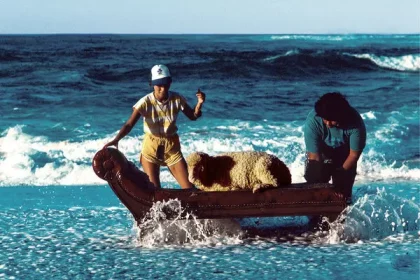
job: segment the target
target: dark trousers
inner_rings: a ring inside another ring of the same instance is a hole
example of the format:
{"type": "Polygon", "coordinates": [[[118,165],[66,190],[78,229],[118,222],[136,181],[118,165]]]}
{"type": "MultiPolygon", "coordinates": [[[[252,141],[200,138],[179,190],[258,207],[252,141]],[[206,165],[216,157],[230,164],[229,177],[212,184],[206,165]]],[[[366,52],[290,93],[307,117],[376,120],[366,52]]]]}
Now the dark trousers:
{"type": "Polygon", "coordinates": [[[321,155],[321,161],[307,160],[306,164],[304,177],[308,183],[328,183],[332,177],[332,182],[335,188],[344,195],[347,201],[351,202],[352,189],[355,179],[357,166],[356,166],[349,170],[342,169],[342,165],[347,158],[350,151],[349,147],[343,147],[335,149],[329,147],[325,147],[321,155]]]}

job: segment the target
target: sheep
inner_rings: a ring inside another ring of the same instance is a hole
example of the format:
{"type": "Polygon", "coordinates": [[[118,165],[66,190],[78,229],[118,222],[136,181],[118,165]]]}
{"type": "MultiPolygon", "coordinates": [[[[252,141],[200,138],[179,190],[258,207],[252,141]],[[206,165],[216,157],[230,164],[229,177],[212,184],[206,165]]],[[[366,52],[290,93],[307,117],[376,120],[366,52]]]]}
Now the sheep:
{"type": "Polygon", "coordinates": [[[242,152],[231,152],[213,156],[200,152],[194,152],[187,157],[188,171],[188,178],[191,183],[195,185],[198,189],[206,191],[221,191],[251,189],[254,193],[261,189],[291,184],[291,174],[287,166],[279,159],[275,156],[264,152],[250,151],[242,152]]]}

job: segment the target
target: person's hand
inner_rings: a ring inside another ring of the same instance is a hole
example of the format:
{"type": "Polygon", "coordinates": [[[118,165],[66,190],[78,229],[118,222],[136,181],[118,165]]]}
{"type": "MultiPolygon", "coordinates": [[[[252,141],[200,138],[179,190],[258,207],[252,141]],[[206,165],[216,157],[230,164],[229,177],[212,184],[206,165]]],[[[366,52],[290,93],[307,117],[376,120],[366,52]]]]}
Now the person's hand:
{"type": "Polygon", "coordinates": [[[205,97],[206,97],[205,93],[201,92],[201,91],[199,88],[196,94],[198,102],[198,104],[203,104],[205,101],[205,97]]]}
{"type": "Polygon", "coordinates": [[[115,140],[113,140],[110,142],[104,145],[103,149],[104,149],[110,146],[115,146],[118,150],[118,142],[120,141],[113,139],[115,140]]]}

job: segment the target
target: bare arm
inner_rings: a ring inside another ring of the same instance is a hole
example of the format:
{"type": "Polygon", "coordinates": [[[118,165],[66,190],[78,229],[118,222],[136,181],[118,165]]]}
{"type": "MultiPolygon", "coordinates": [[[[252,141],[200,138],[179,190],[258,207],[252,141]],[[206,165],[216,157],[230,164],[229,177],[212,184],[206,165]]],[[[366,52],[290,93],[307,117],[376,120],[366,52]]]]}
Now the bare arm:
{"type": "Polygon", "coordinates": [[[121,128],[115,138],[110,142],[104,145],[106,146],[102,147],[105,148],[109,146],[115,146],[118,150],[118,142],[130,132],[139,119],[141,115],[140,114],[137,110],[134,109],[131,116],[121,128]]]}
{"type": "Polygon", "coordinates": [[[348,170],[356,166],[358,160],[362,152],[363,151],[355,151],[350,149],[350,152],[347,158],[343,164],[343,166],[342,166],[344,170],[348,170]]]}
{"type": "Polygon", "coordinates": [[[319,153],[315,153],[307,152],[308,161],[309,160],[321,161],[321,157],[319,153]]]}
{"type": "Polygon", "coordinates": [[[205,93],[201,92],[199,88],[196,94],[197,98],[197,103],[194,109],[194,110],[187,104],[185,104],[183,112],[190,120],[197,120],[202,115],[201,110],[203,104],[205,100],[205,93]]]}

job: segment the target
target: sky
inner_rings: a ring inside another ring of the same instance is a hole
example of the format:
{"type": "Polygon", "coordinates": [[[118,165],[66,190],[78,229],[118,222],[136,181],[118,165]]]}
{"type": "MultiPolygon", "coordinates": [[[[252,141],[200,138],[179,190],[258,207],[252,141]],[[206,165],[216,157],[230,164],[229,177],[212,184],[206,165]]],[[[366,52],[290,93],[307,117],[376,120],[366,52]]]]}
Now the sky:
{"type": "Polygon", "coordinates": [[[354,33],[420,33],[420,0],[147,0],[0,0],[0,34],[42,34],[71,33],[117,33],[140,34],[309,34],[354,33]]]}

